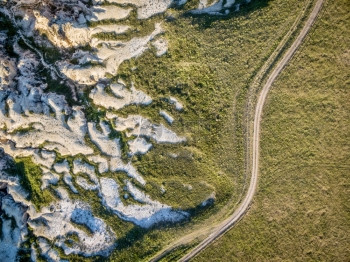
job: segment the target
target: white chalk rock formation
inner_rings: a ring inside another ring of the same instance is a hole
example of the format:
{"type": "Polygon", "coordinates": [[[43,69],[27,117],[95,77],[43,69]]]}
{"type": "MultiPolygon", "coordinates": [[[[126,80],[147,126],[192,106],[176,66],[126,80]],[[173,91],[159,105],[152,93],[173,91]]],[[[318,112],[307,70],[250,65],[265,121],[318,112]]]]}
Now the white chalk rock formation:
{"type": "Polygon", "coordinates": [[[152,42],[153,45],[156,49],[156,56],[158,57],[162,56],[167,53],[168,49],[168,44],[167,40],[163,38],[159,38],[152,42]]]}
{"type": "MultiPolygon", "coordinates": [[[[111,3],[124,4],[130,4],[136,6],[137,8],[138,19],[145,19],[149,18],[154,15],[165,12],[171,5],[175,1],[171,0],[108,0],[107,2],[111,3]]],[[[102,0],[99,0],[95,2],[102,2],[102,0]]]]}
{"type": "Polygon", "coordinates": [[[141,154],[145,154],[152,148],[152,144],[147,142],[145,138],[136,137],[138,138],[128,141],[129,151],[130,149],[130,155],[141,154]]]}
{"type": "Polygon", "coordinates": [[[183,106],[181,102],[179,102],[176,98],[172,97],[170,97],[169,100],[170,103],[175,105],[175,109],[178,111],[179,111],[183,110],[183,106]]]}
{"type": "Polygon", "coordinates": [[[16,261],[16,258],[20,244],[24,241],[28,231],[26,222],[27,218],[26,213],[26,206],[20,201],[26,197],[19,189],[18,179],[11,177],[7,174],[6,170],[12,166],[13,162],[9,155],[4,154],[4,149],[0,148],[0,214],[4,214],[0,216],[0,261],[16,261]]]}
{"type": "Polygon", "coordinates": [[[185,137],[180,137],[174,132],[168,129],[162,125],[154,124],[149,120],[141,116],[135,115],[131,115],[126,118],[116,117],[110,116],[114,121],[115,126],[117,131],[126,131],[127,136],[141,136],[153,139],[155,141],[158,143],[180,143],[186,141],[185,137]]]}
{"type": "Polygon", "coordinates": [[[57,191],[61,199],[49,208],[45,208],[40,212],[32,215],[28,223],[32,228],[35,235],[46,238],[51,241],[55,240],[55,244],[63,249],[66,254],[81,254],[85,256],[107,255],[112,251],[115,246],[115,242],[116,238],[115,234],[101,219],[94,217],[88,205],[80,201],[73,201],[69,199],[68,194],[63,188],[58,188],[57,191]],[[67,246],[67,236],[72,234],[74,234],[79,238],[78,242],[72,241],[67,246]],[[87,228],[87,230],[92,233],[90,235],[83,230],[78,228],[73,224],[77,224],[87,228]]]}
{"type": "Polygon", "coordinates": [[[192,10],[191,13],[196,14],[200,14],[219,15],[229,14],[229,9],[235,4],[235,0],[216,0],[211,3],[208,3],[208,0],[200,0],[199,4],[197,9],[192,10]]]}
{"type": "Polygon", "coordinates": [[[136,89],[132,83],[130,90],[124,85],[120,83],[116,84],[111,84],[109,88],[110,88],[112,94],[108,94],[106,91],[106,87],[102,84],[98,84],[90,93],[90,97],[96,105],[102,106],[109,109],[113,109],[117,110],[129,105],[133,104],[140,105],[148,105],[153,101],[148,95],[143,92],[136,89]]]}
{"type": "Polygon", "coordinates": [[[159,114],[170,124],[172,124],[174,121],[174,119],[170,114],[163,110],[160,110],[159,114]]]}
{"type": "Polygon", "coordinates": [[[116,182],[112,179],[108,178],[102,178],[100,182],[101,184],[101,192],[104,205],[112,210],[119,216],[125,220],[130,221],[144,228],[148,228],[158,223],[165,222],[174,222],[179,221],[184,219],[189,215],[185,212],[181,211],[174,211],[171,207],[152,200],[133,185],[129,182],[127,182],[127,188],[128,192],[132,195],[134,199],[143,205],[124,205],[120,198],[120,194],[119,192],[120,188],[116,182]]]}
{"type": "Polygon", "coordinates": [[[92,9],[92,14],[89,20],[94,21],[106,20],[109,19],[120,20],[124,19],[128,17],[132,9],[130,8],[124,8],[117,6],[111,5],[109,6],[99,6],[92,9]]]}
{"type": "MultiPolygon", "coordinates": [[[[0,89],[4,89],[9,88],[14,86],[14,82],[13,80],[16,75],[16,68],[15,61],[1,54],[1,50],[0,52],[0,89]]],[[[0,42],[0,50],[4,48],[1,44],[1,39],[0,42]]]]}

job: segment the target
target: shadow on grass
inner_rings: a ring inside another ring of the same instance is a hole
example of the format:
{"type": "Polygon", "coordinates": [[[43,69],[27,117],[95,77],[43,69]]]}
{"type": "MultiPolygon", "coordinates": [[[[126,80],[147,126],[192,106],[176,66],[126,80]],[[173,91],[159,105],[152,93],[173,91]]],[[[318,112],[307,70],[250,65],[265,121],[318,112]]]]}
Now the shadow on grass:
{"type": "MultiPolygon", "coordinates": [[[[134,226],[124,237],[117,240],[117,244],[116,248],[114,252],[122,251],[131,247],[136,243],[143,240],[146,234],[147,234],[154,230],[161,230],[184,226],[183,225],[187,224],[191,221],[191,217],[196,216],[206,211],[208,211],[213,207],[214,201],[208,201],[208,205],[204,206],[200,204],[194,208],[185,210],[183,210],[191,215],[188,218],[178,222],[174,223],[166,222],[158,223],[147,229],[138,226],[134,226]]],[[[155,245],[152,249],[150,246],[149,250],[142,256],[146,257],[153,254],[159,250],[159,246],[155,245]]],[[[108,258],[105,259],[99,256],[98,261],[107,261],[108,258]]]]}

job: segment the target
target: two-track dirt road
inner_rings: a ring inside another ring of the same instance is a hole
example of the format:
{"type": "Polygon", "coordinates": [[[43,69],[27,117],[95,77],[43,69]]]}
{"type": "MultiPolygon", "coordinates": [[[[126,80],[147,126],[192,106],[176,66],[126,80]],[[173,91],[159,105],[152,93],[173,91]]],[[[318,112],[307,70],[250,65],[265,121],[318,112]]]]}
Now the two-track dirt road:
{"type": "Polygon", "coordinates": [[[238,222],[244,215],[247,211],[252,201],[256,191],[258,179],[259,163],[260,132],[260,128],[264,103],[265,103],[267,95],[272,85],[285,66],[286,66],[302,43],[309,32],[323,6],[324,0],[318,0],[307,21],[302,30],[296,39],[280,61],[277,64],[263,87],[258,99],[255,112],[253,136],[253,150],[252,171],[250,183],[246,196],[236,211],[227,219],[218,226],[216,230],[197,246],[178,261],[188,261],[209,245],[211,243],[226,232],[238,222]]]}

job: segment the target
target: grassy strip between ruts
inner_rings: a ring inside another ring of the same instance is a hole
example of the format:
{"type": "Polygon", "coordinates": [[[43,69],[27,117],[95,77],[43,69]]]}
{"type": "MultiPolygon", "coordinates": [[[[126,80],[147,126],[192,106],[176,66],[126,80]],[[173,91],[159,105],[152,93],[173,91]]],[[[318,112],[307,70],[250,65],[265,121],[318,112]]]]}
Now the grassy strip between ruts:
{"type": "Polygon", "coordinates": [[[193,261],[207,261],[208,256],[213,261],[348,261],[350,254],[350,225],[349,200],[350,143],[348,138],[350,134],[349,69],[350,63],[349,34],[349,6],[346,0],[340,1],[327,1],[322,14],[304,45],[282,74],[269,95],[264,112],[261,139],[261,166],[259,188],[251,210],[239,224],[197,257],[193,261]]]}

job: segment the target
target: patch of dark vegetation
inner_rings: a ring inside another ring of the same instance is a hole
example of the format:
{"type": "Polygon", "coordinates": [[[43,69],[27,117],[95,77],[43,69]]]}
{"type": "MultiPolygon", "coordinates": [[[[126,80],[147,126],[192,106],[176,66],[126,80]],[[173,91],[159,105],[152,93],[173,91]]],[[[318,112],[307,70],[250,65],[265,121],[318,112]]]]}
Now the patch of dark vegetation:
{"type": "Polygon", "coordinates": [[[47,189],[43,190],[41,188],[42,183],[41,179],[42,175],[42,169],[38,165],[34,164],[30,157],[24,157],[20,158],[16,158],[14,164],[8,169],[6,171],[9,175],[13,176],[17,176],[22,187],[28,194],[27,199],[31,201],[38,211],[44,206],[48,204],[55,199],[54,195],[51,191],[47,189]]]}
{"type": "Polygon", "coordinates": [[[24,262],[31,261],[31,256],[32,248],[36,248],[37,246],[37,237],[34,235],[33,230],[29,225],[27,225],[28,233],[24,242],[21,244],[17,254],[17,258],[19,262],[24,262]]]}
{"type": "Polygon", "coordinates": [[[126,132],[120,132],[116,130],[113,128],[111,128],[111,132],[109,135],[109,139],[118,139],[122,154],[122,158],[123,160],[127,160],[129,156],[128,157],[129,148],[128,141],[135,139],[137,137],[133,136],[127,137],[125,133],[126,132]]]}
{"type": "Polygon", "coordinates": [[[13,135],[11,134],[17,134],[21,135],[29,132],[35,130],[33,126],[33,124],[31,124],[27,127],[20,127],[16,129],[9,133],[9,134],[13,135]]]}
{"type": "Polygon", "coordinates": [[[75,88],[73,83],[69,82],[69,80],[63,80],[59,79],[56,77],[52,77],[51,73],[48,69],[41,66],[41,70],[39,70],[41,73],[44,81],[47,85],[47,87],[44,92],[53,92],[64,96],[67,102],[70,106],[76,105],[80,104],[78,102],[73,99],[72,88],[75,88]]]}
{"type": "MultiPolygon", "coordinates": [[[[146,20],[142,19],[137,19],[137,16],[135,12],[131,12],[130,16],[121,22],[124,24],[132,25],[132,28],[125,32],[121,34],[117,34],[114,32],[103,32],[94,34],[94,37],[104,40],[113,40],[128,41],[135,37],[142,37],[150,34],[155,28],[155,21],[164,15],[159,15],[156,17],[151,18],[146,20]]],[[[121,23],[116,21],[102,20],[103,21],[91,22],[90,26],[96,26],[106,24],[115,24],[121,23]]]]}
{"type": "Polygon", "coordinates": [[[61,60],[62,60],[63,52],[64,51],[60,49],[51,44],[49,44],[50,42],[46,35],[44,34],[36,36],[39,37],[41,37],[43,39],[42,44],[38,45],[34,40],[35,39],[30,39],[33,45],[34,45],[40,50],[43,55],[45,60],[51,64],[55,64],[56,61],[61,60]]]}
{"type": "Polygon", "coordinates": [[[8,18],[9,17],[5,16],[1,11],[0,13],[0,31],[5,31],[7,35],[7,39],[6,39],[4,48],[7,54],[11,57],[18,58],[18,56],[14,51],[13,46],[17,32],[18,29],[16,29],[8,18]]]}
{"type": "Polygon", "coordinates": [[[86,104],[85,108],[84,109],[85,116],[87,121],[90,122],[99,123],[100,121],[101,120],[105,118],[107,112],[106,109],[100,108],[95,107],[90,104],[86,104]]]}

